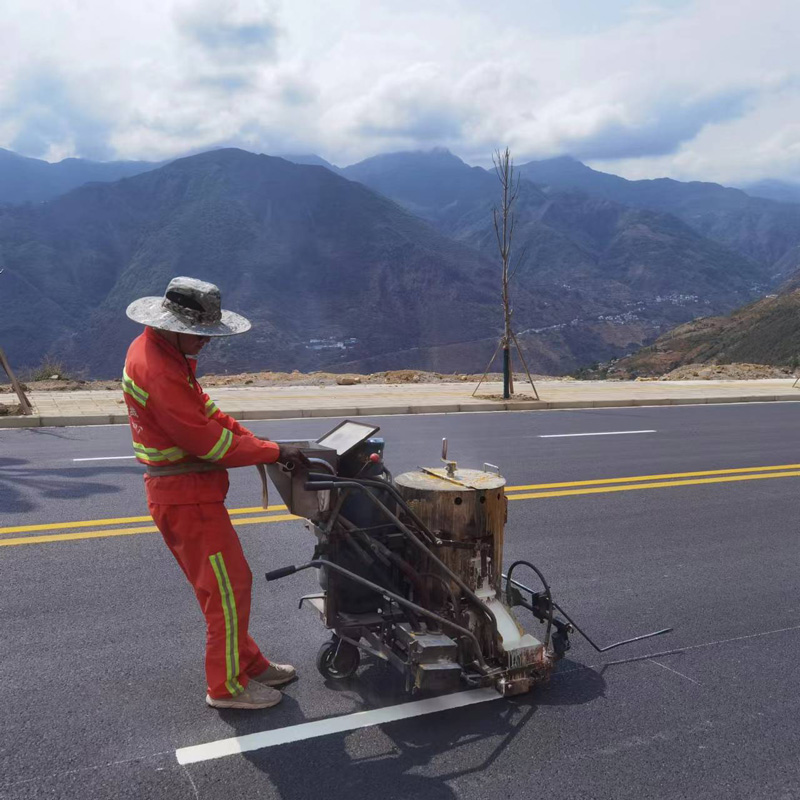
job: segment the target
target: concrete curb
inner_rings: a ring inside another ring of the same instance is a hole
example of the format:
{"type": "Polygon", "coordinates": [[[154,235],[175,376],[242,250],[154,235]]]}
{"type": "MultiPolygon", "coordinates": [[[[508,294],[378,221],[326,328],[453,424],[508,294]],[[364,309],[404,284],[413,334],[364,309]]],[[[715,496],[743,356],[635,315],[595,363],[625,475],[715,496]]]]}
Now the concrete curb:
{"type": "MultiPolygon", "coordinates": [[[[413,414],[582,409],[679,405],[791,401],[800,401],[800,393],[780,395],[758,395],[693,397],[586,400],[485,402],[465,404],[432,404],[360,407],[333,407],[329,408],[252,410],[230,412],[231,417],[247,421],[320,417],[344,417],[413,414]]],[[[30,428],[124,424],[129,420],[125,414],[76,415],[16,416],[0,417],[0,428],[30,428]]]]}

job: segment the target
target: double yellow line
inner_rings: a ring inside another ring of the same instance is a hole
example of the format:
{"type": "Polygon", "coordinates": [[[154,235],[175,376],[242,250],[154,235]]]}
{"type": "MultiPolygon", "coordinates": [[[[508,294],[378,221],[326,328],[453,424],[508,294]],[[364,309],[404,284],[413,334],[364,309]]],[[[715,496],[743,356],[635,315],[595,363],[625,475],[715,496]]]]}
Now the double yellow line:
{"type": "MultiPolygon", "coordinates": [[[[783,465],[660,474],[514,486],[505,487],[509,500],[522,500],[677,487],[684,486],[793,477],[800,477],[800,464],[783,465]]],[[[158,532],[150,516],[131,517],[0,527],[0,547],[134,535],[158,532]],[[28,534],[24,536],[2,538],[11,534],[28,534]]],[[[287,513],[286,505],[274,505],[265,510],[260,507],[229,509],[235,527],[257,524],[284,522],[300,518],[287,513]]]]}

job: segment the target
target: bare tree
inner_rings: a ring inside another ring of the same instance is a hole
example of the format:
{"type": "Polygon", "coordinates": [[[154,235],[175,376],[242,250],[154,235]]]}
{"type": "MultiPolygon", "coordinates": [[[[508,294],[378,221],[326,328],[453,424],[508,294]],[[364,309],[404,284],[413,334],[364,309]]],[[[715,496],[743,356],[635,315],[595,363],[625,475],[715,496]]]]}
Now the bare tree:
{"type": "Polygon", "coordinates": [[[472,395],[474,395],[488,373],[498,352],[502,349],[503,355],[503,397],[508,400],[514,393],[511,347],[515,347],[531,384],[535,398],[539,399],[537,392],[512,326],[512,318],[513,312],[510,295],[510,283],[524,258],[524,251],[518,256],[512,259],[512,245],[515,222],[514,206],[519,194],[519,176],[514,174],[513,159],[507,146],[504,151],[497,150],[492,157],[494,168],[501,186],[502,197],[500,209],[493,207],[493,221],[502,267],[502,286],[501,299],[503,311],[503,334],[481,380],[472,395]]]}

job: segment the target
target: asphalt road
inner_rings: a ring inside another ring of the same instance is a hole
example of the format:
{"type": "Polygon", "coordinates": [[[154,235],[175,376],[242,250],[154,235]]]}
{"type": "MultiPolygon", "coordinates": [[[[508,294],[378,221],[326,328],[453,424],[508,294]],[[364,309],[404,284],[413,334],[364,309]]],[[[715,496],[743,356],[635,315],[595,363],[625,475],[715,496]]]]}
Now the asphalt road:
{"type": "MultiPolygon", "coordinates": [[[[441,436],[448,436],[451,456],[467,467],[496,462],[512,486],[677,474],[669,488],[653,487],[653,479],[576,487],[529,490],[541,496],[510,502],[505,561],[528,557],[547,574],[557,599],[601,644],[671,625],[675,633],[600,655],[578,638],[550,684],[523,696],[183,766],[174,755],[177,748],[407,702],[393,673],[367,661],[351,682],[328,687],[314,668],[315,653],[327,635],[311,612],[297,610],[297,597],[316,588],[309,572],[266,585],[262,571],[309,559],[314,541],[298,521],[249,524],[238,529],[255,575],[252,632],[268,656],[292,661],[301,673],[280,706],[263,712],[217,712],[204,706],[204,627],[191,590],[156,532],[107,537],[96,523],[97,537],[0,546],[0,712],[0,798],[285,798],[479,799],[502,796],[535,798],[800,798],[800,699],[800,616],[797,493],[800,481],[788,465],[800,464],[800,404],[759,404],[377,418],[387,442],[386,461],[395,472],[438,462],[441,436]],[[541,435],[639,430],[655,433],[545,438],[541,435]],[[758,467],[782,468],[742,473],[720,472],[758,467]],[[711,479],[683,473],[717,471],[711,479]]],[[[0,529],[146,515],[139,467],[129,460],[72,461],[130,454],[126,427],[0,430],[0,529]]],[[[255,432],[277,438],[317,437],[334,424],[329,419],[252,423],[255,432]]],[[[254,470],[233,471],[230,508],[257,507],[260,497],[254,470]]],[[[81,532],[74,528],[0,533],[0,541],[81,532]]]]}

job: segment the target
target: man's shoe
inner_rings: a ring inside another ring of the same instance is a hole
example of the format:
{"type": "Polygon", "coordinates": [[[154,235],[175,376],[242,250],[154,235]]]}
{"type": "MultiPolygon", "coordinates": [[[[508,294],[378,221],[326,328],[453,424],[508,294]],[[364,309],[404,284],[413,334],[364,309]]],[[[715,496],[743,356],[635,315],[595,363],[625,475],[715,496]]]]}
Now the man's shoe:
{"type": "Polygon", "coordinates": [[[296,671],[293,666],[286,664],[278,664],[271,661],[269,667],[257,676],[251,678],[266,687],[279,686],[289,682],[296,677],[296,671]]]}
{"type": "Polygon", "coordinates": [[[220,709],[263,709],[277,705],[282,699],[282,694],[278,691],[251,679],[244,691],[234,697],[220,698],[213,698],[207,695],[206,702],[209,706],[220,709]]]}

